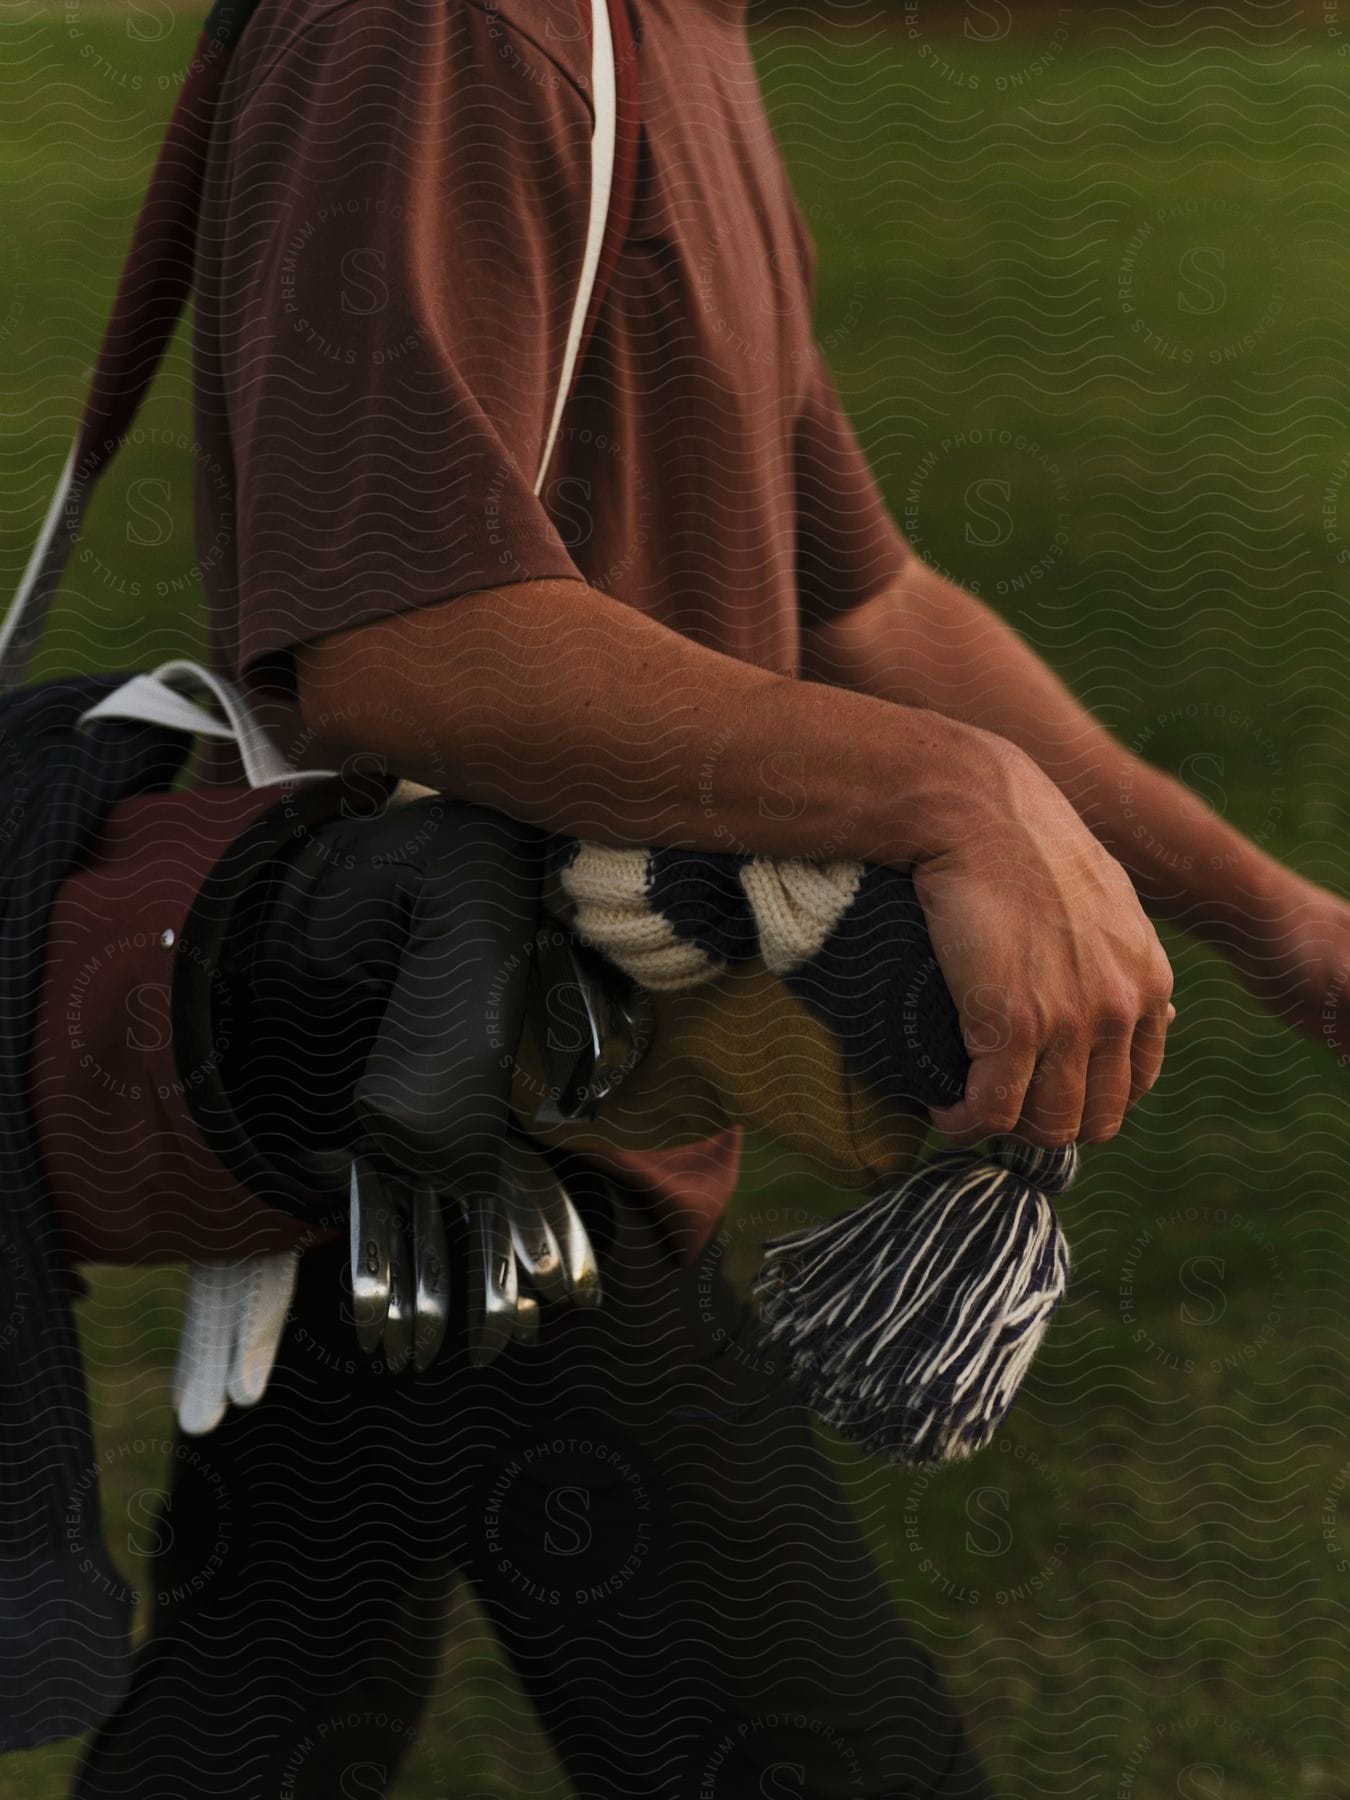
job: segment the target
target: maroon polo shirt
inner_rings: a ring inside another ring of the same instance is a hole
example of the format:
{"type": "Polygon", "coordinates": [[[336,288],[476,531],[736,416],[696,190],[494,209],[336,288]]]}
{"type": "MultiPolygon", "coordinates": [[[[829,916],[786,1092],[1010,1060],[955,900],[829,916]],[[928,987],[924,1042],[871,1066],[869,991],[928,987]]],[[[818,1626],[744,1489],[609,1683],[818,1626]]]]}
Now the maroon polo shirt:
{"type": "MultiPolygon", "coordinates": [[[[216,664],[252,686],[284,751],[302,761],[307,747],[293,706],[292,647],[340,629],[505,584],[551,577],[581,578],[702,644],[787,675],[798,672],[802,628],[856,607],[894,577],[909,552],[872,479],[811,328],[815,251],[791,192],[758,87],[741,0],[645,0],[633,7],[642,125],[633,216],[539,497],[533,492],[578,278],[589,196],[589,28],[578,0],[283,0],[261,6],[229,68],[206,183],[195,285],[194,357],[199,534],[216,664]]],[[[731,1131],[694,1149],[620,1161],[696,1245],[713,1226],[735,1183],[740,1134],[731,1131]]]]}

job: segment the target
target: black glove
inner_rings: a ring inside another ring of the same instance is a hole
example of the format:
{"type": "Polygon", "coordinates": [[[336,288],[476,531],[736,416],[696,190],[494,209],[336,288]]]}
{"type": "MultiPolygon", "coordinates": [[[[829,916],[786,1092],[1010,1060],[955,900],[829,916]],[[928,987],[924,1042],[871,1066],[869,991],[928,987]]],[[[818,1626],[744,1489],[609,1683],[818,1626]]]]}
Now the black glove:
{"type": "Polygon", "coordinates": [[[513,1062],[526,1004],[530,949],[536,928],[543,835],[486,808],[437,797],[390,805],[376,818],[333,820],[304,833],[254,881],[237,912],[220,962],[236,1021],[220,1074],[244,1128],[260,1150],[315,1196],[306,1217],[325,1218],[346,1194],[352,1153],[360,1148],[379,1169],[407,1180],[472,1194],[494,1183],[507,1122],[513,1062]]]}

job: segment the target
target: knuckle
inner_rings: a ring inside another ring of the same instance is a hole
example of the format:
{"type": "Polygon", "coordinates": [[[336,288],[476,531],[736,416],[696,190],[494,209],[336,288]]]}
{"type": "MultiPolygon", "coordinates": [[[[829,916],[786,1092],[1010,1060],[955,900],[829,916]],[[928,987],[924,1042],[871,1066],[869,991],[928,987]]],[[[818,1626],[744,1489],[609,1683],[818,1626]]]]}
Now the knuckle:
{"type": "Polygon", "coordinates": [[[1107,985],[1098,997],[1095,1022],[1099,1029],[1103,1027],[1119,1029],[1133,1026],[1142,1010],[1140,996],[1136,990],[1123,982],[1114,982],[1107,985]]]}
{"type": "Polygon", "coordinates": [[[1033,1010],[1025,1005],[1010,1006],[1006,1019],[1006,1034],[1008,1046],[1015,1051],[1023,1051],[1033,1048],[1039,1043],[1042,1030],[1041,1022],[1033,1010]]]}
{"type": "Polygon", "coordinates": [[[1083,1044],[1091,1036],[1096,1014],[1096,1008],[1086,992],[1080,992],[1069,999],[1060,1009],[1055,1022],[1055,1037],[1061,1048],[1068,1048],[1076,1044],[1083,1044]]]}

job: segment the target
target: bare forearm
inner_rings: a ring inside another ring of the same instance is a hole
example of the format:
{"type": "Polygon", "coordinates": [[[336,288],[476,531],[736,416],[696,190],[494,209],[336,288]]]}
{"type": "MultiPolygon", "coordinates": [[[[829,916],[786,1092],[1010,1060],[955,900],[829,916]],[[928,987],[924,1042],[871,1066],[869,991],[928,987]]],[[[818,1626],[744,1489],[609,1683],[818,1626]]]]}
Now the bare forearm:
{"type": "Polygon", "coordinates": [[[1059,787],[1094,834],[1127,869],[1141,898],[1153,913],[1218,940],[1243,927],[1252,906],[1279,877],[1279,865],[1218,816],[1196,793],[1128,751],[1081,703],[1025,642],[983,602],[916,561],[892,590],[806,638],[805,669],[811,677],[906,706],[927,706],[947,717],[998,733],[1023,749],[1059,787]]]}
{"type": "Polygon", "coordinates": [[[1013,1129],[1049,1143],[1112,1136],[1128,1106],[1153,1084],[1161,1057],[1172,974],[1120,865],[1097,844],[1051,781],[1005,738],[921,708],[755,669],[690,641],[580,583],[552,582],[505,588],[332,635],[297,655],[300,697],[306,720],[329,759],[351,750],[374,751],[399,772],[553,830],[620,845],[662,844],[802,857],[841,856],[912,869],[940,969],[972,1048],[973,1067],[959,1102],[934,1117],[959,1142],[1013,1129]],[[1004,1027],[990,1037],[988,1003],[997,1004],[1004,1027]]]}
{"type": "Polygon", "coordinates": [[[928,712],[778,676],[695,644],[605,595],[573,582],[523,583],[336,634],[298,653],[300,696],[307,723],[330,754],[371,750],[407,775],[545,827],[619,845],[668,844],[802,856],[841,854],[905,865],[940,847],[963,812],[972,781],[996,782],[997,740],[928,712]]]}

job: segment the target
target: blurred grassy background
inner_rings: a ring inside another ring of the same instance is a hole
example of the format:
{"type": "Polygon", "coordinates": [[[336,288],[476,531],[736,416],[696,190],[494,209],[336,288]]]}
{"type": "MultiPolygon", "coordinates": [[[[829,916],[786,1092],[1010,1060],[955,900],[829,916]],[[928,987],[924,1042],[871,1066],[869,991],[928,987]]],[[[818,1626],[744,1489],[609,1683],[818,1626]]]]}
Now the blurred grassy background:
{"type": "MultiPolygon", "coordinates": [[[[998,605],[1121,735],[1308,874],[1350,892],[1345,554],[1350,540],[1347,25],[1336,3],[1025,7],[909,1],[763,16],[757,37],[767,97],[819,250],[819,332],[899,518],[924,556],[998,605]]],[[[1075,1254],[1074,1288],[1003,1438],[971,1466],[918,1478],[839,1452],[840,1463],[906,1614],[940,1655],[973,1720],[1001,1798],[1350,1796],[1346,1646],[1350,1452],[1345,1440],[1347,1068],[1260,1014],[1211,955],[1173,934],[1179,1018],[1162,1084],[1115,1144],[1095,1151],[1062,1211],[1075,1254]]],[[[138,200],[201,14],[85,5],[17,10],[0,23],[4,212],[0,227],[0,580],[12,591],[64,455],[138,200]]],[[[191,435],[183,336],[131,445],[102,491],[39,673],[199,652],[203,628],[191,528],[191,435]]],[[[134,1580],[147,1497],[161,1485],[178,1291],[174,1278],[150,1271],[101,1276],[85,1313],[112,1549],[134,1580]]],[[[435,1715],[397,1794],[508,1797],[566,1792],[473,1608],[461,1603],[435,1715]]],[[[761,1148],[752,1158],[725,1245],[740,1271],[788,1210],[834,1203],[797,1169],[761,1148]]],[[[64,1746],[0,1763],[0,1798],[55,1800],[72,1752],[64,1746]]]]}

